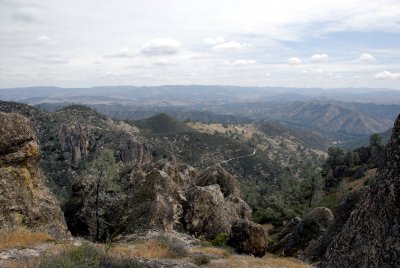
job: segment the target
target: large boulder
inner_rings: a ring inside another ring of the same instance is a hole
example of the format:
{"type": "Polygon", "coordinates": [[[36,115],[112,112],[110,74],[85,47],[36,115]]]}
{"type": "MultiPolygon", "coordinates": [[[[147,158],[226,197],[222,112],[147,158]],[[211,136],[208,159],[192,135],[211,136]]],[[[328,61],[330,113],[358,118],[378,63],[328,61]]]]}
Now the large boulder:
{"type": "Polygon", "coordinates": [[[317,207],[310,212],[292,228],[293,231],[286,235],[273,246],[268,250],[274,253],[283,256],[300,256],[305,249],[312,243],[318,239],[334,221],[334,216],[332,212],[327,208],[321,207],[317,207]]]}
{"type": "Polygon", "coordinates": [[[0,228],[14,227],[18,225],[22,225],[34,230],[44,231],[52,235],[57,238],[67,237],[69,234],[67,230],[63,215],[56,199],[44,184],[46,180],[38,164],[40,153],[35,132],[27,119],[19,114],[13,113],[4,113],[0,112],[0,228]]]}
{"type": "Polygon", "coordinates": [[[265,254],[267,247],[268,243],[267,236],[262,226],[253,222],[246,220],[236,220],[232,225],[229,239],[228,244],[232,246],[238,253],[243,254],[248,254],[253,255],[257,257],[261,257],[265,254]]]}
{"type": "Polygon", "coordinates": [[[139,174],[132,176],[134,188],[128,201],[128,208],[126,212],[126,221],[127,225],[123,233],[128,234],[142,232],[152,230],[156,230],[169,232],[175,230],[182,230],[180,220],[183,212],[182,203],[185,198],[183,195],[183,189],[190,179],[192,175],[192,169],[184,165],[174,164],[166,160],[162,160],[153,164],[145,170],[145,175],[139,174]]]}
{"type": "Polygon", "coordinates": [[[198,186],[219,185],[224,197],[231,196],[229,195],[236,196],[240,196],[240,184],[238,180],[234,178],[234,177],[221,167],[217,166],[218,167],[213,167],[208,169],[195,178],[195,182],[194,183],[198,186]]]}
{"type": "Polygon", "coordinates": [[[322,267],[400,267],[400,155],[400,116],[396,121],[391,139],[387,147],[383,165],[379,169],[375,178],[371,184],[368,192],[362,199],[360,205],[356,210],[352,212],[348,220],[339,233],[331,242],[325,255],[320,265],[322,267]]]}
{"type": "Polygon", "coordinates": [[[326,251],[333,238],[336,237],[346,223],[350,216],[352,212],[360,206],[360,201],[366,193],[369,187],[365,186],[356,191],[353,192],[346,196],[337,208],[334,213],[335,217],[334,221],[322,235],[316,240],[309,244],[309,245],[304,251],[304,259],[308,261],[315,262],[319,261],[322,258],[326,251]]]}
{"type": "Polygon", "coordinates": [[[186,199],[183,203],[183,216],[181,220],[185,230],[197,237],[201,235],[208,239],[214,239],[219,233],[229,233],[233,222],[239,219],[251,219],[252,210],[240,197],[239,183],[235,178],[220,167],[214,167],[206,170],[194,179],[194,185],[186,189],[185,194],[186,199]]]}

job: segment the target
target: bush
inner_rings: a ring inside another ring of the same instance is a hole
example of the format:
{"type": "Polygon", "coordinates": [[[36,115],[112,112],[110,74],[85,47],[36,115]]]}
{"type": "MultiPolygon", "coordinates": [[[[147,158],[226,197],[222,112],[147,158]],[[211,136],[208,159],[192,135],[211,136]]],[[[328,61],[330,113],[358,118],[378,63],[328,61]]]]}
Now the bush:
{"type": "Polygon", "coordinates": [[[218,247],[222,247],[226,246],[229,239],[229,234],[225,233],[219,233],[215,239],[211,241],[212,246],[218,247]]]}
{"type": "Polygon", "coordinates": [[[62,268],[72,268],[76,267],[85,268],[95,267],[108,268],[135,268],[144,267],[139,262],[133,259],[123,258],[119,258],[107,253],[103,250],[92,245],[88,244],[84,244],[78,247],[62,251],[59,255],[53,256],[47,256],[42,258],[39,263],[38,268],[51,268],[55,267],[62,268]]]}
{"type": "Polygon", "coordinates": [[[187,256],[187,251],[186,246],[182,243],[170,240],[170,239],[162,241],[166,244],[164,244],[167,248],[170,253],[171,257],[175,257],[175,258],[179,257],[183,257],[187,256]]]}
{"type": "Polygon", "coordinates": [[[199,266],[209,264],[211,260],[209,256],[201,254],[202,255],[198,255],[194,257],[194,262],[193,260],[194,264],[195,264],[199,266]]]}
{"type": "Polygon", "coordinates": [[[272,209],[272,207],[267,207],[266,209],[262,210],[258,210],[254,213],[253,217],[254,221],[255,222],[260,224],[271,223],[275,226],[281,226],[285,223],[284,222],[298,215],[291,209],[287,207],[279,206],[275,205],[272,209]]]}

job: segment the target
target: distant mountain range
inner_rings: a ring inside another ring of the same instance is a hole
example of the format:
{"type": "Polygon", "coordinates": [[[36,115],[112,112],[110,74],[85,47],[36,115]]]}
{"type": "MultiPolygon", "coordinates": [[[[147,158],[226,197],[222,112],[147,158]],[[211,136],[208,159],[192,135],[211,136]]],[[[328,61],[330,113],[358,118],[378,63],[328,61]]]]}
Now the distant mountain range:
{"type": "Polygon", "coordinates": [[[395,103],[400,104],[400,91],[391,89],[347,88],[334,89],[312,88],[257,87],[220,86],[214,85],[167,85],[151,87],[145,86],[141,87],[129,86],[110,86],[86,88],[31,87],[25,88],[16,88],[0,89],[0,99],[4,100],[24,102],[31,104],[35,104],[47,102],[72,102],[84,104],[92,103],[127,103],[139,105],[151,105],[155,106],[172,105],[180,105],[213,104],[231,102],[238,102],[259,100],[268,101],[303,101],[319,99],[322,100],[332,100],[358,102],[389,103],[395,103]]]}
{"type": "Polygon", "coordinates": [[[333,101],[317,101],[301,102],[286,102],[282,103],[276,102],[229,104],[221,106],[219,112],[238,114],[256,120],[271,119],[304,128],[309,128],[320,131],[329,135],[334,136],[341,133],[344,135],[363,135],[386,131],[391,127],[396,117],[400,111],[400,105],[391,105],[364,103],[349,103],[333,101]]]}
{"type": "Polygon", "coordinates": [[[180,120],[199,121],[205,123],[222,123],[229,124],[276,121],[293,127],[319,132],[339,144],[343,145],[356,143],[361,139],[366,139],[370,134],[384,132],[391,128],[396,117],[400,112],[400,90],[387,89],[348,88],[334,89],[310,88],[245,87],[229,86],[209,86],[193,85],[181,86],[167,85],[152,87],[117,86],[85,88],[36,87],[24,88],[0,89],[0,99],[10,101],[16,101],[34,105],[43,110],[53,111],[72,104],[83,104],[94,108],[101,113],[117,119],[135,121],[147,118],[161,113],[165,113],[180,120]]]}

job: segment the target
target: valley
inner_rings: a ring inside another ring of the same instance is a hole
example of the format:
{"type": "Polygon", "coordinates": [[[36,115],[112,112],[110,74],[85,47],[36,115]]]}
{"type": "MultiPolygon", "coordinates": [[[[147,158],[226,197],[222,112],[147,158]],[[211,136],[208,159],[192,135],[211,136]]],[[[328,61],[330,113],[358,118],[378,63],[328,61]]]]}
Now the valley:
{"type": "MultiPolygon", "coordinates": [[[[57,199],[64,217],[59,219],[65,238],[69,238],[57,246],[45,238],[46,250],[40,250],[41,245],[31,246],[32,256],[8,247],[2,264],[13,265],[25,261],[13,262],[8,256],[26,260],[40,267],[49,261],[46,256],[72,254],[77,250],[92,251],[91,247],[97,248],[89,258],[109,258],[110,262],[125,262],[134,267],[190,267],[198,265],[209,267],[228,267],[262,265],[269,267],[305,267],[324,263],[328,240],[339,234],[338,224],[344,224],[349,217],[347,213],[357,209],[359,200],[363,197],[383,164],[385,147],[389,134],[378,134],[393,125],[397,104],[373,104],[318,101],[273,103],[267,102],[236,102],[229,104],[222,102],[207,111],[195,110],[169,105],[148,111],[127,109],[128,113],[113,112],[114,107],[135,107],[124,104],[93,104],[89,105],[61,103],[30,105],[16,102],[0,101],[0,110],[5,118],[13,114],[23,115],[32,127],[29,138],[36,140],[40,151],[31,174],[40,174],[42,183],[50,189],[49,198],[57,199]],[[260,260],[236,254],[243,253],[261,257],[267,252],[260,260]],[[144,255],[148,247],[153,247],[154,255],[144,255]],[[297,229],[304,225],[311,229],[311,233],[297,229]]],[[[25,223],[31,215],[29,209],[17,212],[18,222],[25,223]]],[[[14,217],[2,223],[10,226],[17,226],[14,217]]],[[[23,156],[19,165],[34,161],[23,156]]],[[[7,160],[3,165],[12,165],[14,160],[7,160]]],[[[53,228],[52,236],[61,234],[53,228]]],[[[49,227],[41,227],[33,232],[45,230],[49,227]]]]}
{"type": "Polygon", "coordinates": [[[400,268],[400,0],[369,1],[227,0],[114,0],[57,1],[47,0],[0,0],[0,268],[342,268],[400,268]]]}

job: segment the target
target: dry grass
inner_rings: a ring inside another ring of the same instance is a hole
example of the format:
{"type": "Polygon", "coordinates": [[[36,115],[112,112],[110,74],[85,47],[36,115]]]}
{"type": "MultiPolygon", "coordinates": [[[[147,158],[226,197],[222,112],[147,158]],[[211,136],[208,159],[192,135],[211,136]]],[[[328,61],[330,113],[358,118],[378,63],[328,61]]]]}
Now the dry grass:
{"type": "Polygon", "coordinates": [[[207,267],[217,268],[228,267],[242,268],[249,267],[277,268],[311,268],[312,266],[305,264],[298,260],[291,258],[282,258],[268,255],[262,258],[257,258],[248,256],[240,255],[233,255],[226,259],[222,259],[216,260],[211,262],[207,267]]]}
{"type": "Polygon", "coordinates": [[[365,182],[374,178],[376,174],[377,169],[375,168],[373,169],[369,169],[364,177],[361,178],[356,180],[352,180],[351,178],[345,178],[344,180],[347,186],[347,189],[351,191],[354,191],[359,189],[365,186],[365,182]]]}
{"type": "Polygon", "coordinates": [[[120,244],[111,248],[110,251],[120,256],[132,258],[141,258],[158,259],[163,259],[184,257],[177,250],[173,248],[172,242],[167,241],[160,239],[152,239],[150,240],[141,241],[135,244],[127,245],[120,244]]]}
{"type": "Polygon", "coordinates": [[[36,257],[32,257],[30,258],[26,258],[18,260],[12,260],[4,261],[0,266],[2,268],[33,268],[38,267],[40,259],[36,257]]]}
{"type": "Polygon", "coordinates": [[[46,233],[42,232],[34,232],[27,229],[23,227],[18,227],[14,229],[6,229],[0,230],[0,250],[11,248],[21,248],[28,247],[55,240],[52,236],[46,233]]]}
{"type": "Polygon", "coordinates": [[[213,255],[223,258],[225,258],[231,255],[231,252],[223,248],[209,247],[201,247],[197,248],[191,248],[190,251],[192,253],[201,253],[213,255]]]}
{"type": "Polygon", "coordinates": [[[256,128],[251,124],[243,124],[228,125],[224,125],[220,123],[211,123],[207,124],[205,123],[197,122],[193,123],[191,122],[187,124],[187,125],[203,133],[213,134],[216,132],[224,134],[229,133],[227,132],[234,134],[238,134],[242,136],[247,140],[251,139],[256,131],[256,128]]]}

